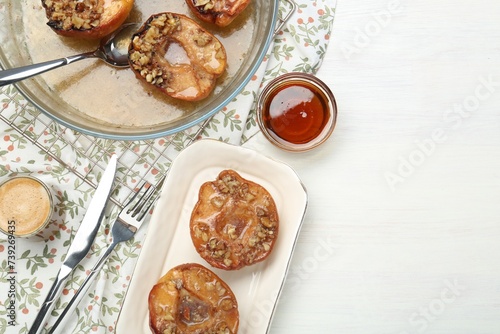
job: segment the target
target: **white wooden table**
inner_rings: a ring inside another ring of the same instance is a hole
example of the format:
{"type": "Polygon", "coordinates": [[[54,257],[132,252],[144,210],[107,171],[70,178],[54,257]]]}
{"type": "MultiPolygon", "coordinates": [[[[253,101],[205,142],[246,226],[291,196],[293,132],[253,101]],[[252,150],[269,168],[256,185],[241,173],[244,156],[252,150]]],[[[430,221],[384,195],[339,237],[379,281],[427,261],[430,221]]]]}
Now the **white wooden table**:
{"type": "Polygon", "coordinates": [[[274,149],[260,134],[246,144],[291,165],[301,177],[309,192],[309,207],[282,297],[270,333],[389,333],[400,334],[423,333],[500,333],[500,6],[500,2],[488,0],[469,1],[339,0],[331,44],[318,76],[330,86],[337,99],[339,113],[336,131],[325,145],[309,153],[291,154],[274,149]]]}

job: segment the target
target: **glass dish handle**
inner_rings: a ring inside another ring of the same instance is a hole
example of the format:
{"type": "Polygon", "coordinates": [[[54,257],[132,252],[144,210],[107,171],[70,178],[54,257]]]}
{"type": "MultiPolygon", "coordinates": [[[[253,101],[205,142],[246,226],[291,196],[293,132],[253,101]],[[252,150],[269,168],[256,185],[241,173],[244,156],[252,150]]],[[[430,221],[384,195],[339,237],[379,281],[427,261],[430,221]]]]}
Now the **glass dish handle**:
{"type": "Polygon", "coordinates": [[[274,32],[274,37],[278,36],[277,35],[283,28],[286,23],[295,12],[297,8],[297,3],[293,0],[284,0],[282,1],[288,3],[289,7],[289,9],[284,15],[282,12],[283,17],[281,17],[278,21],[278,23],[274,32]]]}

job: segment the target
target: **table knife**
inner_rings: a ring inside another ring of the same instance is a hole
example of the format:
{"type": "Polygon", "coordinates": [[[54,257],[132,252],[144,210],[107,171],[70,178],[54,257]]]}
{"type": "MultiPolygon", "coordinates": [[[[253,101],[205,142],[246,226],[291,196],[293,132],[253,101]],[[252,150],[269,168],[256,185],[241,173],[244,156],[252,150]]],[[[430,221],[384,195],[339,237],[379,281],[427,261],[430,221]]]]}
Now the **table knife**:
{"type": "Polygon", "coordinates": [[[41,333],[47,321],[50,317],[54,305],[62,290],[67,279],[72,271],[87,254],[94,240],[104,213],[105,206],[110,194],[116,171],[117,165],[117,155],[112,155],[92,199],[79,228],[70,246],[65,259],[47,296],[28,334],[37,334],[41,333]]]}

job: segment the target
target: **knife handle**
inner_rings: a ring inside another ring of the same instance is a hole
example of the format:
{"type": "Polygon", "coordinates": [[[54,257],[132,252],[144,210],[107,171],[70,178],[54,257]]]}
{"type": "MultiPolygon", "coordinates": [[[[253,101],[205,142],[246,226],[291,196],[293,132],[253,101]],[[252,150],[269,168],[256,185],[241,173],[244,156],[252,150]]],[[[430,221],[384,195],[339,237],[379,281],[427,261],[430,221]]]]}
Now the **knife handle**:
{"type": "Polygon", "coordinates": [[[80,287],[69,302],[54,324],[49,333],[51,334],[60,332],[65,326],[68,320],[89,288],[92,282],[97,274],[102,268],[117,243],[112,242],[107,248],[103,254],[96,263],[80,287]],[[56,329],[59,327],[59,330],[56,329]]]}
{"type": "Polygon", "coordinates": [[[53,284],[35,319],[34,323],[30,329],[29,334],[40,334],[42,331],[48,319],[50,318],[55,302],[59,296],[69,275],[72,269],[66,266],[62,266],[59,271],[53,284]]]}

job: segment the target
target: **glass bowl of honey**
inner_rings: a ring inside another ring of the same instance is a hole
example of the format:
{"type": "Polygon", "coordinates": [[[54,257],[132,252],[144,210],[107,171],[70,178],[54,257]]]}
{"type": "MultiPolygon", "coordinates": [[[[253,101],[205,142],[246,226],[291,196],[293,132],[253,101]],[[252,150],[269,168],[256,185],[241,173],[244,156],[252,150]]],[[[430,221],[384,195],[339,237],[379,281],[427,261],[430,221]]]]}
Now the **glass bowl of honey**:
{"type": "Polygon", "coordinates": [[[292,72],[277,77],[268,83],[260,95],[257,104],[257,118],[260,129],[267,139],[276,146],[287,151],[299,152],[311,150],[325,142],[331,135],[335,127],[337,116],[337,105],[333,94],[327,85],[315,76],[311,74],[292,72]]]}

